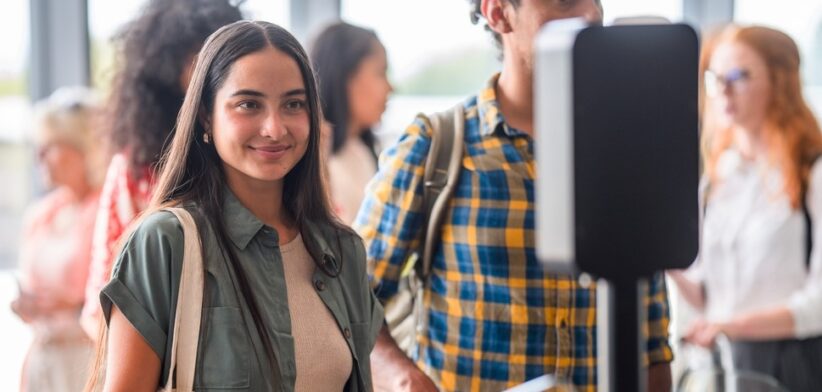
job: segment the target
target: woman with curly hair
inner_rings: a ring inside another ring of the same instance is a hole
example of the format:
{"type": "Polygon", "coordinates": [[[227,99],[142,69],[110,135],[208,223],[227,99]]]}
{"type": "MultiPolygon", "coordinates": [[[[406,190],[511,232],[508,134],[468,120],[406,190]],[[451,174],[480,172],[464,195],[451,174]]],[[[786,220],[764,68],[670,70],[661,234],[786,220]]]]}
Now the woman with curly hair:
{"type": "Polygon", "coordinates": [[[89,335],[96,339],[100,321],[99,293],[110,277],[113,258],[112,252],[121,235],[136,216],[146,208],[153,188],[156,165],[166,142],[173,134],[175,121],[189,83],[195,56],[208,36],[221,27],[242,19],[241,11],[228,0],[151,0],[136,19],[126,25],[115,40],[119,50],[118,59],[119,69],[115,76],[107,120],[113,152],[100,197],[100,205],[95,226],[89,279],[86,288],[86,300],[81,319],[84,328],[89,335]]]}

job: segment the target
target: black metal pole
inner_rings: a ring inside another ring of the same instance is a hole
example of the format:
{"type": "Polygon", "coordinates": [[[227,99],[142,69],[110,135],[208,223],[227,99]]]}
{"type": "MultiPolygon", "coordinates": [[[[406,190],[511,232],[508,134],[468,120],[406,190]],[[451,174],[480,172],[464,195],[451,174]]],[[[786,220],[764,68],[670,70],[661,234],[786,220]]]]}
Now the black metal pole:
{"type": "Polygon", "coordinates": [[[645,340],[642,328],[645,322],[644,295],[647,282],[642,279],[638,281],[613,282],[602,280],[598,283],[597,305],[598,319],[598,391],[603,392],[647,392],[647,371],[642,363],[645,350],[645,340]]]}

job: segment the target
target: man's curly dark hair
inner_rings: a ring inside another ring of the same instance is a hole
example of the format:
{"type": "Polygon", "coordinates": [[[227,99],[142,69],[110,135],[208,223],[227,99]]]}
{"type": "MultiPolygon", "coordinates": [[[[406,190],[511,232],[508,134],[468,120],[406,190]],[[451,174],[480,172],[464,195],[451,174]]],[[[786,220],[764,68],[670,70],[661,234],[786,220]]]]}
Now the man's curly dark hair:
{"type": "MultiPolygon", "coordinates": [[[[482,0],[468,0],[470,5],[469,17],[473,24],[479,24],[484,19],[481,10],[481,4],[482,0]]],[[[500,35],[494,31],[485,23],[485,29],[493,36],[495,43],[500,50],[502,49],[502,41],[500,35]]],[[[511,4],[514,8],[518,8],[521,4],[521,0],[502,0],[511,4]]],[[[597,5],[602,12],[602,7],[601,0],[595,0],[597,5]]]]}
{"type": "Polygon", "coordinates": [[[107,124],[111,133],[111,146],[115,152],[126,152],[134,172],[146,167],[153,169],[160,156],[166,140],[170,138],[185,93],[181,84],[182,76],[209,35],[224,25],[243,19],[237,1],[221,0],[150,0],[138,17],[124,26],[114,39],[118,52],[117,62],[118,68],[113,81],[113,88],[110,98],[107,124]]]}

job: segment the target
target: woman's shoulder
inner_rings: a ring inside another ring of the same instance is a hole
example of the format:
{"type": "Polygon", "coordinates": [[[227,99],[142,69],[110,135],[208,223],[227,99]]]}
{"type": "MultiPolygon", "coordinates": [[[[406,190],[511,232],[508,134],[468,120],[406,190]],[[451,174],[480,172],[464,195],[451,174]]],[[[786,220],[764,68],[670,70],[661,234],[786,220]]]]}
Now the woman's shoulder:
{"type": "Polygon", "coordinates": [[[179,219],[171,212],[167,210],[157,210],[149,213],[137,222],[127,243],[127,248],[146,249],[152,249],[158,246],[162,248],[182,248],[183,244],[183,227],[179,219]]]}
{"type": "Polygon", "coordinates": [[[171,276],[181,268],[185,247],[185,239],[182,224],[174,214],[166,210],[152,211],[137,221],[119,253],[114,269],[114,275],[129,274],[171,276]]]}
{"type": "MultiPolygon", "coordinates": [[[[306,228],[311,232],[322,237],[331,244],[338,238],[343,242],[361,241],[361,238],[350,228],[340,223],[311,220],[306,222],[306,228]]],[[[346,247],[346,244],[341,244],[341,246],[346,247]]]]}

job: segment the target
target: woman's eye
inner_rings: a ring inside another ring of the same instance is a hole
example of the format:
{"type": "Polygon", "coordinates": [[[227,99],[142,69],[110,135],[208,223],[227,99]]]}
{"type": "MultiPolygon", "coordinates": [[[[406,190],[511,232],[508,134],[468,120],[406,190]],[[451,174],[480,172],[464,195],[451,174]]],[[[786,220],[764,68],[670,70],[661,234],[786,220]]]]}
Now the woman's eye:
{"type": "Polygon", "coordinates": [[[302,100],[291,100],[286,103],[286,109],[293,112],[302,110],[306,105],[306,103],[302,100]]]}
{"type": "Polygon", "coordinates": [[[243,101],[238,104],[238,107],[243,108],[241,109],[252,110],[257,109],[261,106],[256,102],[252,101],[243,101]]]}

